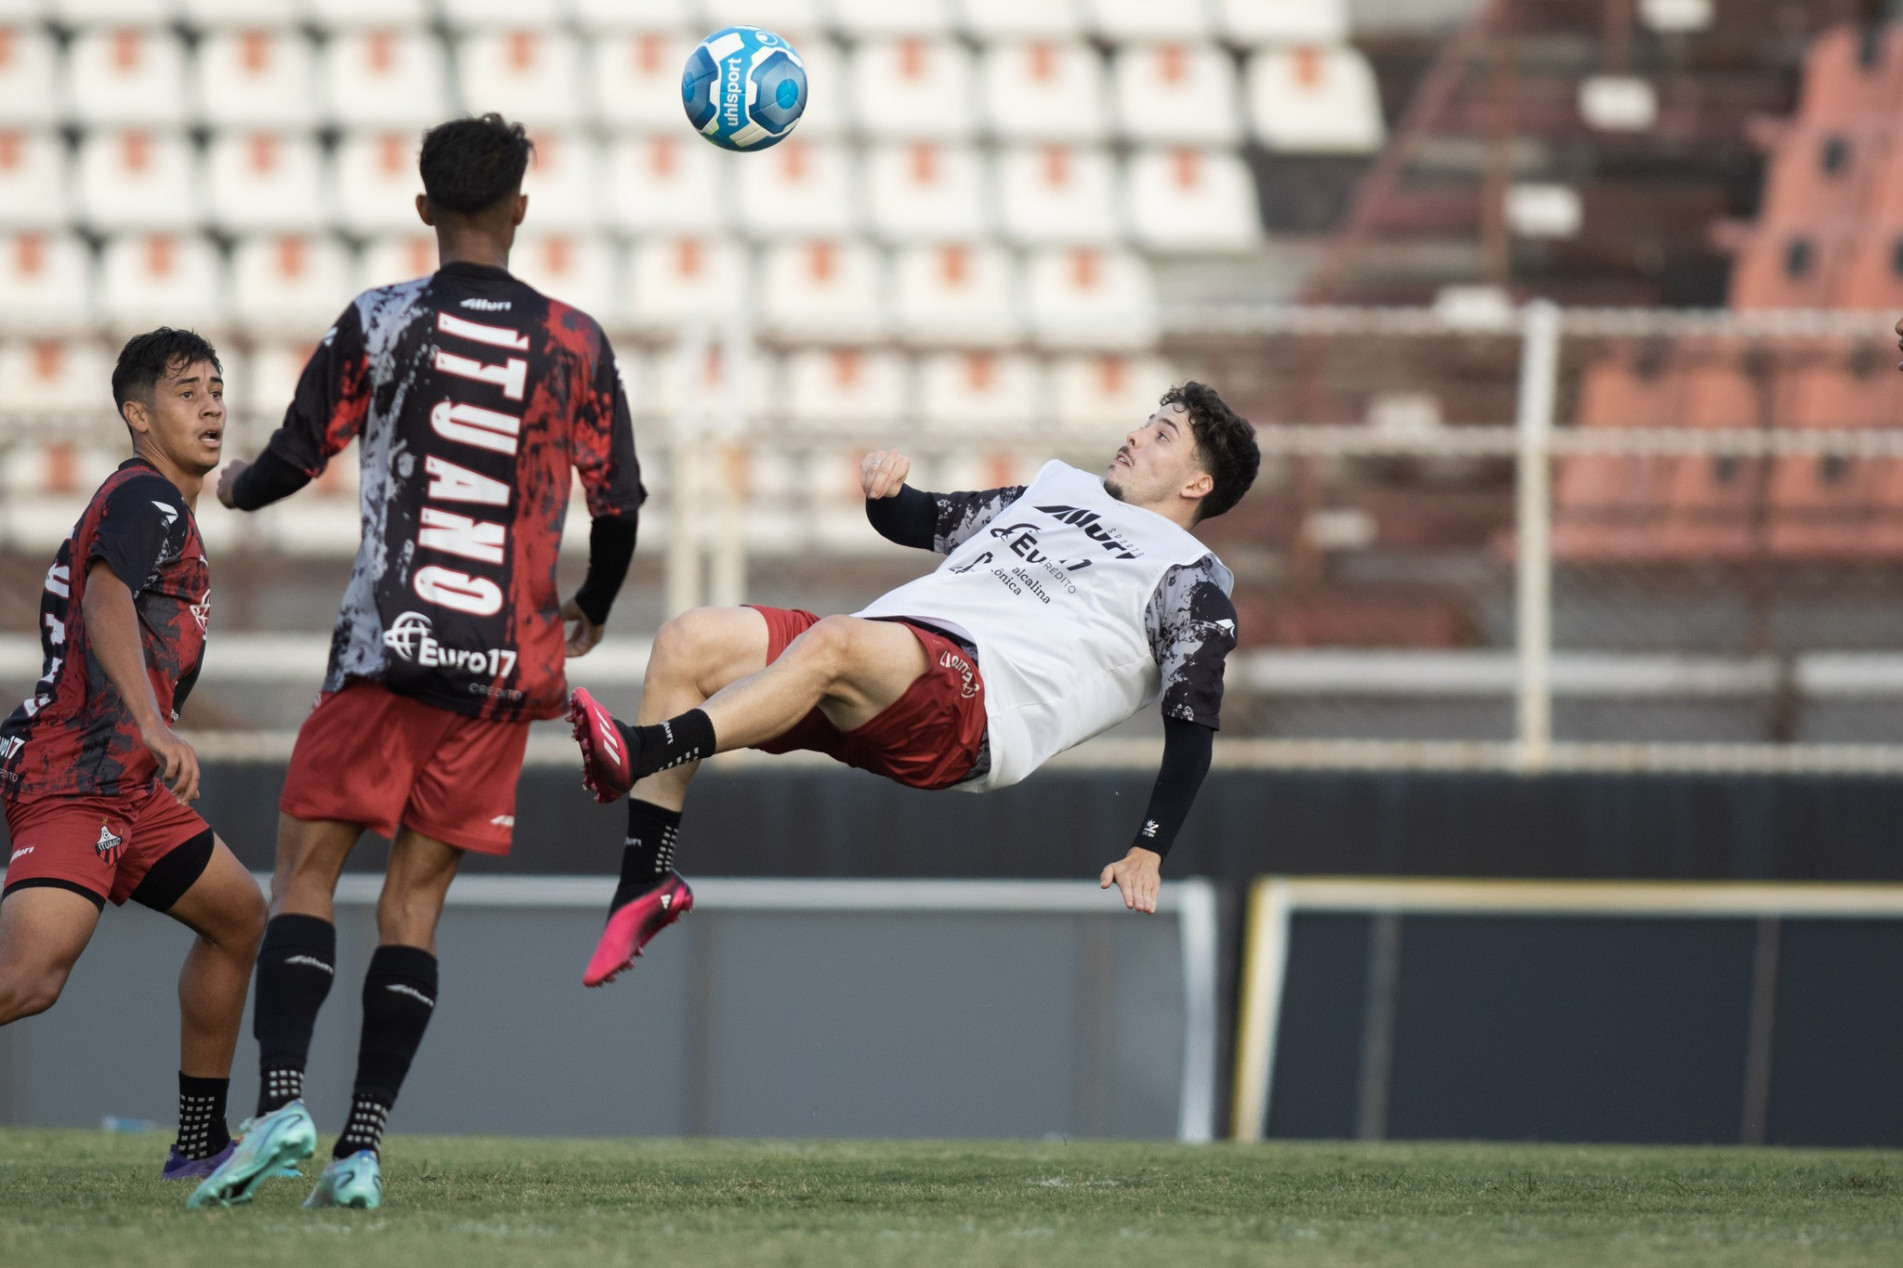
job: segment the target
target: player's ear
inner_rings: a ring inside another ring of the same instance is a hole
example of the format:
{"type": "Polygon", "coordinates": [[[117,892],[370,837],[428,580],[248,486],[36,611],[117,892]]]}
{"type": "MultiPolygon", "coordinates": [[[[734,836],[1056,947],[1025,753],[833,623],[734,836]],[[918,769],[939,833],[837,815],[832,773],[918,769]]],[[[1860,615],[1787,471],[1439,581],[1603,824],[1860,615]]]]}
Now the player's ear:
{"type": "Polygon", "coordinates": [[[415,207],[420,220],[427,226],[435,227],[435,220],[426,194],[419,193],[415,197],[415,207]]]}
{"type": "Polygon", "coordinates": [[[148,432],[151,426],[150,415],[145,403],[135,398],[129,398],[119,407],[122,419],[135,435],[148,432]]]}
{"type": "Polygon", "coordinates": [[[529,203],[529,196],[525,194],[517,194],[511,220],[511,225],[519,227],[524,221],[529,203]]]}
{"type": "Polygon", "coordinates": [[[1198,471],[1192,479],[1184,486],[1182,491],[1184,496],[1201,499],[1207,497],[1213,490],[1214,485],[1213,476],[1206,472],[1198,471]]]}

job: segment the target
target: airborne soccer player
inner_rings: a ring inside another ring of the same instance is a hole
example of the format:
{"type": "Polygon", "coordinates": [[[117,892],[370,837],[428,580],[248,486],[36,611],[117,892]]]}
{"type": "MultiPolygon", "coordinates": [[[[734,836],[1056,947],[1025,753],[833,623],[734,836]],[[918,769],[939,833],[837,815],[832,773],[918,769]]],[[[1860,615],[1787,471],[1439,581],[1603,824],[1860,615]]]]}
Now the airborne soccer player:
{"type": "Polygon", "coordinates": [[[520,188],[531,148],[522,128],[491,115],[441,124],[422,139],[419,215],[436,229],[441,265],[433,276],[365,292],[346,309],[305,368],[285,420],[255,464],[227,467],[218,495],[236,508],[252,511],[297,491],[353,439],[360,441],[362,541],[337,623],[321,697],[300,731],[283,788],[271,917],[258,963],[254,1023],[262,1070],[258,1116],[233,1157],[194,1192],[192,1205],[246,1201],[258,1179],[314,1153],[316,1132],[301,1095],[315,1018],[331,987],[335,964],[334,889],[347,858],[365,828],[394,839],[377,913],[379,940],[362,987],[362,1028],[352,1105],[330,1161],[306,1206],[379,1206],[381,1133],[438,1000],[435,933],[447,890],[465,852],[507,853],[529,721],[560,716],[565,696],[564,656],[582,656],[598,642],[633,551],[642,495],[627,404],[607,339],[588,315],[538,293],[505,271],[515,232],[528,207],[520,188]],[[593,519],[587,580],[565,605],[557,595],[556,559],[574,472],[579,474],[593,519]]]}
{"type": "Polygon", "coordinates": [[[1207,386],[1192,382],[1167,392],[1153,416],[1130,432],[1102,478],[1052,461],[1028,485],[976,493],[928,494],[903,485],[910,461],[895,452],[872,453],[861,466],[869,520],[889,540],[945,555],[938,568],[848,617],[757,607],[693,610],[664,624],[655,638],[636,726],[619,723],[584,691],[575,691],[570,714],[584,757],[584,780],[600,801],[631,793],[621,880],[585,982],[599,986],[627,967],[653,935],[692,907],[692,893],[671,865],[686,792],[700,759],[731,749],[813,750],[917,788],[984,791],[1018,783],[1054,755],[1115,725],[1161,695],[1166,748],[1149,807],[1126,855],[1103,869],[1101,886],[1117,885],[1127,908],[1152,913],[1160,890],[1160,867],[1208,769],[1221,700],[1224,662],[1237,637],[1231,575],[1189,528],[1232,507],[1251,486],[1260,461],[1252,429],[1207,386]]]}
{"type": "Polygon", "coordinates": [[[193,514],[204,478],[219,462],[226,416],[221,367],[212,346],[194,333],[163,328],[131,339],[120,355],[111,385],[134,452],[96,492],[48,571],[39,613],[45,670],[31,697],[0,725],[0,785],[12,846],[0,908],[0,1026],[51,1008],[95,929],[105,903],[131,900],[166,914],[197,933],[178,981],[181,1027],[179,1133],[162,1174],[167,1179],[202,1179],[233,1152],[226,1121],[228,1078],[266,909],[255,881],[189,804],[198,795],[199,769],[193,748],[171,730],[195,680],[205,650],[210,602],[209,567],[193,514]]]}

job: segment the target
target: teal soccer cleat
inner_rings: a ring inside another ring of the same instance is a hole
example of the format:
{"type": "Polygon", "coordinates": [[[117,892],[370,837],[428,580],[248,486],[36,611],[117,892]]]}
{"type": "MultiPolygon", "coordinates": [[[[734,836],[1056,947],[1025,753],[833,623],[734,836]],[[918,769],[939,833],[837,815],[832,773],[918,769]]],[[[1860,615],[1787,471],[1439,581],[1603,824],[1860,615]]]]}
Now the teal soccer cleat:
{"type": "Polygon", "coordinates": [[[361,1150],[342,1159],[335,1159],[326,1166],[315,1188],[303,1205],[309,1209],[338,1208],[373,1210],[380,1206],[382,1193],[378,1155],[370,1150],[361,1150]]]}
{"type": "Polygon", "coordinates": [[[186,1202],[193,1209],[242,1203],[251,1199],[257,1181],[276,1175],[296,1175],[296,1165],[315,1154],[316,1128],[301,1098],[243,1125],[241,1138],[230,1156],[200,1184],[186,1202]]]}

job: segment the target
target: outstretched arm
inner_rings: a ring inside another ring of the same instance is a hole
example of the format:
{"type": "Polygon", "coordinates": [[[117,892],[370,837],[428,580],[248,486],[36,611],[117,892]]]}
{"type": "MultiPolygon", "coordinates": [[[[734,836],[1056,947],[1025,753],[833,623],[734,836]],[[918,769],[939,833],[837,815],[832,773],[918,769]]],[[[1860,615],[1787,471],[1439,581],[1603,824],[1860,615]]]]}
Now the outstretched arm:
{"type": "Polygon", "coordinates": [[[368,364],[360,318],[354,302],[339,318],[307,361],[284,419],[256,462],[233,461],[221,471],[216,493],[223,506],[253,512],[293,494],[323,472],[330,458],[347,446],[360,429],[369,409],[368,364]]]}
{"type": "Polygon", "coordinates": [[[862,461],[861,475],[868,520],[879,534],[900,545],[948,554],[974,535],[1024,493],[1024,486],[1013,486],[975,492],[928,493],[907,486],[904,482],[910,471],[910,460],[896,451],[885,450],[868,453],[862,461]]]}
{"type": "Polygon", "coordinates": [[[1124,858],[1106,866],[1100,877],[1100,888],[1116,885],[1128,909],[1154,913],[1161,884],[1160,868],[1190,809],[1209,768],[1212,758],[1214,730],[1194,722],[1169,717],[1165,722],[1164,755],[1142,826],[1124,858]]]}

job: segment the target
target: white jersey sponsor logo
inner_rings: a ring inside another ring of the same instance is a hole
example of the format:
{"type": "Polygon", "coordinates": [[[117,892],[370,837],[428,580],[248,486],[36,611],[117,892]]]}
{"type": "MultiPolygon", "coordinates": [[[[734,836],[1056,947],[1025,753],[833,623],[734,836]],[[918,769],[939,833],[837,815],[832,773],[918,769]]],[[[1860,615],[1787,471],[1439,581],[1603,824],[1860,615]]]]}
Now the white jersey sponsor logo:
{"type": "Polygon", "coordinates": [[[384,644],[399,660],[426,668],[445,668],[493,677],[506,676],[514,671],[519,654],[511,649],[461,649],[444,646],[434,635],[432,619],[425,613],[410,611],[400,615],[383,635],[384,644]]]}

